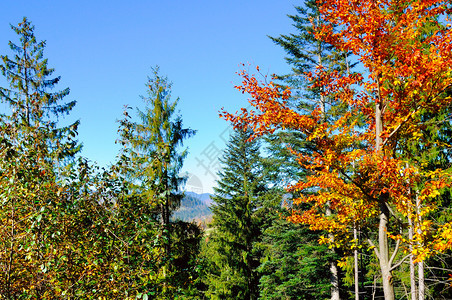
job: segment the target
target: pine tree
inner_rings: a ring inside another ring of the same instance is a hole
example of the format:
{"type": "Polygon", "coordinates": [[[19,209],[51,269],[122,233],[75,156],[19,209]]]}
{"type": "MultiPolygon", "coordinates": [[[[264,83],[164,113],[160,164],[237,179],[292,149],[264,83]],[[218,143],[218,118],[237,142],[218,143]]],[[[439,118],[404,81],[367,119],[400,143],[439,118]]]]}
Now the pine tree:
{"type": "Polygon", "coordinates": [[[323,107],[318,106],[308,115],[298,114],[285,105],[291,91],[282,91],[272,83],[260,85],[253,76],[243,73],[243,85],[238,88],[251,94],[250,104],[256,109],[243,109],[239,115],[222,114],[239,128],[245,123],[255,129],[258,134],[272,133],[276,128],[293,128],[307,134],[310,139],[316,142],[316,151],[310,156],[299,155],[300,164],[311,170],[312,175],[292,186],[292,190],[304,192],[295,202],[312,204],[308,211],[295,211],[291,219],[309,225],[311,229],[326,230],[335,238],[322,240],[331,244],[340,243],[350,249],[356,247],[356,239],[350,235],[350,228],[365,228],[368,233],[373,231],[375,235],[366,235],[379,264],[385,299],[394,299],[394,281],[393,271],[404,262],[398,259],[400,245],[412,246],[412,252],[418,262],[434,254],[451,248],[451,223],[439,224],[429,218],[437,207],[439,196],[450,184],[449,168],[436,168],[432,171],[425,168],[424,164],[414,165],[400,152],[400,147],[411,141],[417,143],[428,142],[421,131],[425,124],[421,118],[426,112],[435,115],[444,108],[450,107],[450,97],[446,94],[451,85],[450,68],[451,63],[450,40],[451,30],[437,31],[426,39],[418,40],[424,31],[423,23],[430,22],[433,16],[450,23],[448,19],[441,18],[450,11],[450,1],[415,1],[407,4],[394,1],[379,5],[375,1],[357,2],[350,6],[341,1],[322,1],[322,16],[339,26],[336,32],[331,26],[324,26],[317,36],[336,45],[341,49],[349,49],[360,58],[366,74],[324,74],[322,70],[317,70],[315,78],[320,78],[326,91],[333,94],[349,107],[348,112],[332,124],[325,121],[323,107]],[[413,237],[407,240],[402,237],[400,216],[417,217],[413,230],[413,237]],[[355,114],[366,118],[366,124],[360,128],[356,122],[349,123],[355,114]],[[323,216],[324,206],[330,206],[337,214],[323,216]],[[373,236],[377,236],[378,244],[372,241],[373,236]]]}
{"type": "Polygon", "coordinates": [[[326,22],[320,18],[319,6],[315,0],[306,0],[303,6],[295,6],[297,14],[288,16],[293,22],[297,32],[287,35],[283,34],[278,37],[269,37],[273,42],[284,49],[288,56],[285,57],[286,62],[292,67],[292,73],[277,76],[277,78],[292,89],[292,100],[293,107],[302,110],[310,110],[313,106],[318,105],[325,107],[325,112],[334,108],[334,97],[329,98],[322,95],[322,88],[314,86],[312,82],[306,77],[306,72],[312,72],[320,67],[326,70],[338,70],[345,71],[354,66],[349,64],[347,57],[347,53],[338,51],[330,44],[315,38],[316,27],[326,22]]]}
{"type": "Polygon", "coordinates": [[[51,77],[55,70],[48,67],[48,60],[44,58],[43,53],[45,46],[45,41],[38,42],[34,34],[34,27],[26,17],[16,26],[11,25],[11,27],[19,37],[19,44],[9,41],[9,46],[15,55],[11,58],[7,55],[1,55],[2,63],[0,69],[9,84],[9,87],[0,87],[0,100],[10,106],[12,114],[0,116],[2,121],[15,128],[16,140],[26,140],[33,136],[34,142],[41,142],[48,147],[48,158],[56,161],[72,157],[79,152],[81,147],[75,139],[79,120],[67,126],[57,127],[58,117],[69,114],[77,101],[64,102],[64,98],[70,93],[69,88],[55,92],[51,92],[60,81],[60,77],[51,77]]]}
{"type": "MultiPolygon", "coordinates": [[[[144,199],[153,210],[161,225],[158,240],[164,251],[164,256],[161,268],[163,288],[160,292],[167,297],[173,297],[174,285],[170,282],[174,280],[181,282],[180,276],[182,271],[178,269],[176,256],[188,255],[188,253],[181,253],[176,249],[172,249],[172,239],[189,241],[188,237],[177,235],[181,232],[188,232],[186,228],[191,228],[189,224],[181,222],[173,224],[170,223],[170,215],[179,205],[183,194],[179,189],[185,179],[179,173],[187,153],[187,149],[181,151],[178,147],[183,146],[183,141],[194,134],[194,130],[187,128],[183,128],[182,118],[177,114],[176,107],[179,99],[171,101],[171,84],[166,77],[160,76],[158,66],[153,71],[153,76],[148,78],[147,86],[149,95],[142,97],[146,105],[144,110],[137,109],[139,122],[132,122],[127,114],[125,120],[121,121],[121,142],[125,147],[122,158],[128,162],[124,164],[124,172],[131,184],[132,191],[144,199]]],[[[196,233],[197,239],[199,239],[199,233],[196,233]]],[[[179,250],[184,247],[178,246],[179,250]]]]}
{"type": "Polygon", "coordinates": [[[254,252],[253,245],[260,237],[260,218],[255,215],[261,206],[261,196],[265,189],[262,173],[261,159],[259,155],[259,142],[255,140],[251,142],[247,142],[251,132],[238,131],[233,133],[221,160],[223,168],[219,173],[218,187],[214,189],[215,193],[213,199],[215,203],[212,208],[213,214],[213,232],[207,245],[208,250],[207,263],[207,273],[205,281],[208,286],[207,296],[213,299],[258,299],[258,276],[256,269],[259,263],[259,259],[254,252]]]}
{"type": "Polygon", "coordinates": [[[137,183],[135,189],[148,199],[149,203],[159,207],[161,224],[166,228],[169,224],[171,211],[178,207],[182,196],[178,189],[185,179],[179,175],[184,160],[187,154],[187,150],[179,151],[178,147],[183,145],[183,140],[195,134],[194,130],[183,127],[181,116],[175,115],[178,99],[171,101],[171,85],[166,77],[159,76],[159,67],[153,69],[153,77],[147,78],[148,96],[141,97],[146,105],[144,110],[137,109],[139,121],[133,125],[134,134],[130,140],[132,151],[133,170],[131,176],[137,183]]]}

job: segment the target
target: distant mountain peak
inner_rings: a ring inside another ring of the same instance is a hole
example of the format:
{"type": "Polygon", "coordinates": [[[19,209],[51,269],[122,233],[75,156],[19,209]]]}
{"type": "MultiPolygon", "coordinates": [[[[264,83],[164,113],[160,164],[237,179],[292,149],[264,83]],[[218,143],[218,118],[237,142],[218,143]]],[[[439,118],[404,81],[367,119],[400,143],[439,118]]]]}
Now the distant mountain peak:
{"type": "Polygon", "coordinates": [[[191,222],[195,222],[199,224],[204,227],[209,223],[212,217],[212,213],[210,207],[212,202],[211,197],[212,195],[208,193],[197,194],[197,193],[190,191],[186,191],[184,197],[181,201],[181,205],[173,214],[172,219],[174,220],[179,219],[185,221],[191,222]]]}
{"type": "Polygon", "coordinates": [[[188,196],[196,198],[202,201],[205,205],[209,206],[212,204],[213,200],[212,201],[213,194],[207,193],[198,193],[191,191],[185,191],[185,196],[188,196]]]}

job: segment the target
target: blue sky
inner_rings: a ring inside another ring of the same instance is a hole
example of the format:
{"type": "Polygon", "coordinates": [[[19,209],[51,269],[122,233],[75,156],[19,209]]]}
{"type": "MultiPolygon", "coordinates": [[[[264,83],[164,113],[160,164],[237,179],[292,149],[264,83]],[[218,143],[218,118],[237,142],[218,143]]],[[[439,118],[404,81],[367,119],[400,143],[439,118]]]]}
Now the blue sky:
{"type": "Polygon", "coordinates": [[[84,145],[83,156],[104,166],[114,161],[119,148],[115,143],[117,136],[117,120],[122,117],[123,106],[142,107],[140,96],[146,94],[145,83],[152,66],[159,65],[162,74],[166,75],[173,84],[172,96],[180,98],[179,107],[185,126],[197,130],[197,134],[184,144],[190,148],[183,170],[190,174],[187,189],[201,192],[212,192],[219,166],[217,159],[225,145],[229,132],[227,123],[218,117],[218,112],[223,106],[231,112],[247,105],[247,97],[232,87],[240,80],[236,74],[242,64],[259,65],[264,73],[287,73],[289,69],[284,60],[285,53],[267,37],[296,32],[287,14],[295,14],[294,6],[302,2],[293,0],[236,0],[228,1],[202,0],[95,1],[4,0],[1,7],[3,16],[0,20],[0,54],[10,54],[8,40],[18,41],[9,24],[18,24],[25,15],[36,27],[35,33],[38,39],[48,41],[44,55],[49,59],[49,66],[55,68],[55,75],[61,76],[60,89],[70,87],[71,93],[66,100],[77,100],[77,105],[65,122],[80,118],[79,139],[84,145]]]}

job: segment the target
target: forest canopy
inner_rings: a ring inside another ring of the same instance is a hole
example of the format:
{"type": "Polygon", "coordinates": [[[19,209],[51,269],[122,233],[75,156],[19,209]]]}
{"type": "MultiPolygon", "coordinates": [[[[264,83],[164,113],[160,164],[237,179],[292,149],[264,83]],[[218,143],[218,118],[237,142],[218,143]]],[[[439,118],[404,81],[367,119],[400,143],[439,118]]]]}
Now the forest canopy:
{"type": "Polygon", "coordinates": [[[291,71],[287,74],[263,75],[258,66],[254,75],[247,70],[238,73],[243,81],[235,88],[250,98],[236,114],[221,109],[220,116],[235,126],[220,159],[217,185],[207,203],[195,193],[184,194],[185,177],[181,171],[189,150],[183,144],[197,132],[185,126],[177,105],[183,100],[172,95],[172,83],[157,66],[151,69],[140,109],[125,105],[123,116],[117,123],[119,152],[112,165],[101,167],[81,155],[82,141],[77,140],[80,122],[61,122],[76,106],[68,88],[63,87],[45,55],[46,43],[36,38],[33,23],[26,18],[11,27],[16,36],[9,44],[10,52],[1,55],[0,69],[6,85],[0,87],[0,100],[7,108],[0,117],[0,299],[397,299],[452,299],[451,139],[452,67],[452,3],[443,0],[380,1],[307,0],[296,7],[297,15],[288,15],[296,31],[269,38],[285,51],[291,71]],[[185,211],[193,220],[180,220],[185,211]]]}

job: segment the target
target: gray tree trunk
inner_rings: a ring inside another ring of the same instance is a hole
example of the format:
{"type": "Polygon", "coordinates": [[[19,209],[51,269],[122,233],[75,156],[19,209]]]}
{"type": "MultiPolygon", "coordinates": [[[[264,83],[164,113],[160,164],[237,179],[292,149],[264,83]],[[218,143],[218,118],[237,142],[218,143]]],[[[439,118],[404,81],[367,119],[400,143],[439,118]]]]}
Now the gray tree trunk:
{"type": "MultiPolygon", "coordinates": [[[[385,300],[394,300],[394,293],[391,270],[391,263],[389,253],[389,246],[387,232],[387,228],[389,217],[389,210],[387,206],[387,195],[381,194],[379,197],[379,205],[380,209],[378,237],[379,245],[379,260],[382,278],[383,287],[385,300]]],[[[376,151],[377,155],[381,155],[382,145],[383,145],[381,135],[383,131],[383,105],[381,97],[375,107],[375,121],[376,151]]],[[[378,83],[378,77],[377,79],[377,85],[378,83]]]]}
{"type": "MultiPolygon", "coordinates": [[[[355,296],[355,300],[359,300],[359,275],[358,256],[358,252],[357,247],[355,247],[354,252],[354,278],[355,296]]],[[[353,229],[353,233],[354,239],[356,242],[357,243],[358,241],[356,224],[355,224],[353,229]]]]}
{"type": "MultiPolygon", "coordinates": [[[[411,300],[415,300],[417,299],[416,290],[416,279],[415,272],[414,257],[411,253],[409,262],[410,266],[410,290],[411,300]]],[[[408,217],[409,229],[409,240],[412,241],[413,239],[413,223],[410,217],[408,217]]],[[[410,252],[412,252],[413,248],[412,244],[409,246],[410,252]]]]}
{"type": "MultiPolygon", "coordinates": [[[[425,283],[424,266],[424,262],[422,261],[418,263],[418,284],[419,296],[419,300],[424,300],[425,298],[425,283]]],[[[418,218],[419,223],[418,230],[419,233],[422,233],[420,227],[422,220],[420,213],[420,200],[416,192],[416,210],[419,220],[418,218]]]]}
{"type": "MultiPolygon", "coordinates": [[[[330,272],[331,292],[331,300],[340,300],[339,287],[339,279],[337,263],[335,259],[333,259],[330,263],[330,272]]],[[[331,216],[331,212],[330,205],[331,204],[327,203],[326,208],[326,216],[331,216]]],[[[334,241],[334,237],[333,234],[329,233],[328,236],[330,240],[334,241]]],[[[331,251],[334,253],[335,252],[334,247],[331,251]]]]}

